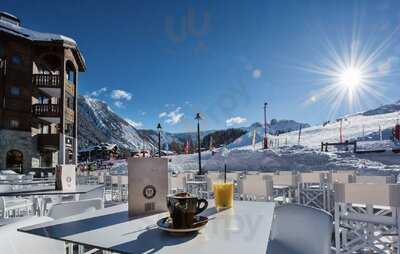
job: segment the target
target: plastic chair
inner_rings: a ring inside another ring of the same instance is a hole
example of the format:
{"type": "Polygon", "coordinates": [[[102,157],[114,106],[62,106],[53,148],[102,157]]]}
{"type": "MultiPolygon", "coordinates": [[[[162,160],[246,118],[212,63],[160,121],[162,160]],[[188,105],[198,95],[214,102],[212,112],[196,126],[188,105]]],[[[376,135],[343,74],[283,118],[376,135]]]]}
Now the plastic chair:
{"type": "Polygon", "coordinates": [[[333,220],[330,214],[322,210],[306,206],[291,204],[286,204],[281,206],[276,207],[274,213],[274,217],[267,250],[267,254],[331,254],[331,243],[333,228],[333,220]]]}
{"type": "Polygon", "coordinates": [[[14,254],[24,254],[39,253],[44,254],[65,253],[65,247],[64,242],[50,239],[29,234],[17,231],[18,228],[29,226],[36,224],[52,221],[52,219],[48,217],[35,217],[29,217],[14,222],[14,223],[5,225],[0,227],[0,239],[1,253],[14,254]]]}
{"type": "Polygon", "coordinates": [[[239,181],[238,185],[239,193],[243,199],[247,200],[256,201],[256,200],[261,201],[273,201],[273,186],[272,177],[264,175],[264,176],[257,174],[249,174],[242,177],[239,181]]]}
{"type": "Polygon", "coordinates": [[[33,202],[30,200],[24,198],[6,197],[0,197],[0,211],[1,217],[6,218],[8,218],[12,216],[16,216],[21,214],[21,212],[26,212],[28,215],[31,211],[32,213],[33,206],[33,202]]]}
{"type": "Polygon", "coordinates": [[[104,208],[104,203],[102,199],[91,199],[87,200],[75,201],[69,202],[65,202],[53,205],[48,214],[48,216],[54,219],[57,219],[71,216],[79,214],[86,212],[98,210],[104,208]]]}

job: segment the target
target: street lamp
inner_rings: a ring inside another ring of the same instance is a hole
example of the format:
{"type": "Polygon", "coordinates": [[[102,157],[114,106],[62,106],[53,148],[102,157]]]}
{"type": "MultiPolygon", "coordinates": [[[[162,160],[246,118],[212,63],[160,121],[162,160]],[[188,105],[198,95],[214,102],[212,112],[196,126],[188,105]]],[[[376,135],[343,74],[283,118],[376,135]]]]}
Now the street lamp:
{"type": "Polygon", "coordinates": [[[161,134],[162,128],[160,123],[159,122],[157,126],[158,134],[158,156],[161,157],[161,134]]]}
{"type": "Polygon", "coordinates": [[[201,175],[202,175],[201,162],[201,152],[200,129],[200,121],[202,118],[200,114],[201,113],[197,113],[195,118],[197,121],[197,135],[198,151],[198,161],[199,169],[198,174],[201,175]]]}
{"type": "Polygon", "coordinates": [[[266,101],[264,104],[264,136],[263,145],[264,149],[268,149],[268,145],[267,130],[267,124],[266,109],[268,104],[266,101]]]}

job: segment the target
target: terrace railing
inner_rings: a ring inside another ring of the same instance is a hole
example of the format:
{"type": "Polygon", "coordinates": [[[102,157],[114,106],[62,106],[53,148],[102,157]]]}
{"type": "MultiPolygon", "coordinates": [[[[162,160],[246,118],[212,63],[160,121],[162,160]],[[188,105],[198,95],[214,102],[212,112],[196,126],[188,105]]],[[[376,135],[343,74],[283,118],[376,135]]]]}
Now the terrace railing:
{"type": "Polygon", "coordinates": [[[32,107],[33,113],[35,116],[44,117],[56,117],[60,116],[60,105],[58,104],[34,104],[32,107]]]}
{"type": "Polygon", "coordinates": [[[61,88],[61,80],[62,80],[60,75],[44,74],[33,74],[32,78],[32,82],[34,86],[45,88],[61,88]]]}

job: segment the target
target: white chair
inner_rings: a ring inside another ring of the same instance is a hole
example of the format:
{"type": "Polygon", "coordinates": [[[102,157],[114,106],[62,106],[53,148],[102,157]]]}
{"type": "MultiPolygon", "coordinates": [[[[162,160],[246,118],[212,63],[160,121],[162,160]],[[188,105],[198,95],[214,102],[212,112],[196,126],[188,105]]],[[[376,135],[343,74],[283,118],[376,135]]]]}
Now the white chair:
{"type": "Polygon", "coordinates": [[[181,173],[180,173],[173,175],[174,174],[169,174],[168,177],[169,193],[172,194],[185,191],[186,189],[186,175],[181,173]]]}
{"type": "Polygon", "coordinates": [[[273,221],[267,250],[267,254],[331,254],[331,243],[333,228],[333,223],[332,216],[328,213],[322,210],[306,206],[294,204],[286,204],[275,208],[273,221]]]}
{"type": "Polygon", "coordinates": [[[6,197],[0,197],[0,218],[6,218],[18,216],[24,214],[28,214],[32,213],[33,207],[33,202],[30,200],[24,198],[6,197]]]}
{"type": "Polygon", "coordinates": [[[334,183],[335,197],[335,237],[336,253],[350,254],[351,253],[400,253],[400,232],[399,228],[400,200],[400,184],[368,183],[351,183],[347,184],[339,183],[334,183]]]}
{"type": "Polygon", "coordinates": [[[102,199],[90,199],[88,200],[75,201],[69,202],[65,202],[57,204],[54,205],[50,210],[48,216],[54,219],[57,219],[71,216],[79,214],[86,212],[98,210],[104,208],[104,203],[102,199]]]}
{"type": "Polygon", "coordinates": [[[112,201],[122,201],[122,191],[121,184],[122,180],[121,179],[121,175],[111,175],[111,189],[112,201]]]}
{"type": "Polygon", "coordinates": [[[273,201],[273,184],[272,177],[267,175],[262,176],[258,174],[250,175],[249,174],[244,176],[239,180],[238,187],[238,191],[242,198],[246,200],[250,200],[255,201],[257,200],[262,201],[273,201]]]}
{"type": "Polygon", "coordinates": [[[362,183],[367,184],[371,183],[382,184],[392,184],[396,183],[396,178],[393,176],[362,176],[359,175],[355,176],[355,183],[362,183]]]}
{"type": "Polygon", "coordinates": [[[1,253],[14,254],[30,254],[35,253],[46,254],[65,253],[65,247],[64,242],[50,239],[29,234],[17,231],[18,228],[29,226],[36,224],[52,221],[52,219],[48,217],[27,217],[27,218],[19,220],[11,224],[8,224],[0,227],[0,243],[1,253]]]}
{"type": "Polygon", "coordinates": [[[330,178],[328,174],[323,171],[315,171],[313,172],[309,172],[301,173],[299,176],[298,188],[297,193],[297,202],[303,205],[310,206],[328,211],[332,211],[332,196],[331,187],[329,182],[330,178]]]}

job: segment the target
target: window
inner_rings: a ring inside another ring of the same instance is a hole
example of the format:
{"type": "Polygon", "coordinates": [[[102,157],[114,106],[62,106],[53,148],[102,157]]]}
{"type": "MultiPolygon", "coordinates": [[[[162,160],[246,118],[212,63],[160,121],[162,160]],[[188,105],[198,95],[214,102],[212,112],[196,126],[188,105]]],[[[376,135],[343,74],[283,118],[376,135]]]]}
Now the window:
{"type": "Polygon", "coordinates": [[[20,88],[16,86],[12,86],[10,89],[10,95],[12,96],[16,96],[16,97],[21,95],[21,90],[20,88]]]}
{"type": "Polygon", "coordinates": [[[23,163],[23,154],[21,151],[17,150],[11,150],[7,152],[6,157],[6,168],[15,170],[18,173],[22,173],[23,163]]]}
{"type": "Polygon", "coordinates": [[[67,79],[70,84],[75,84],[76,80],[76,74],[75,69],[72,63],[73,62],[68,61],[66,65],[66,69],[67,79]]]}
{"type": "Polygon", "coordinates": [[[68,136],[74,136],[73,130],[73,126],[75,125],[67,123],[65,126],[65,134],[68,136]]]}
{"type": "Polygon", "coordinates": [[[39,96],[38,99],[38,103],[41,104],[49,104],[49,98],[43,96],[39,96]]]}
{"type": "Polygon", "coordinates": [[[75,82],[75,72],[73,70],[69,70],[67,73],[67,80],[70,82],[68,83],[74,84],[75,82]]]}
{"type": "Polygon", "coordinates": [[[47,134],[51,133],[49,131],[49,127],[48,125],[44,125],[40,123],[39,126],[39,133],[42,134],[47,134]]]}
{"type": "Polygon", "coordinates": [[[10,119],[10,128],[11,128],[15,129],[19,127],[19,121],[17,120],[12,119],[11,121],[10,119]]]}
{"type": "Polygon", "coordinates": [[[11,59],[11,63],[14,65],[21,65],[22,63],[22,59],[20,55],[14,54],[16,55],[13,55],[11,59]]]}

